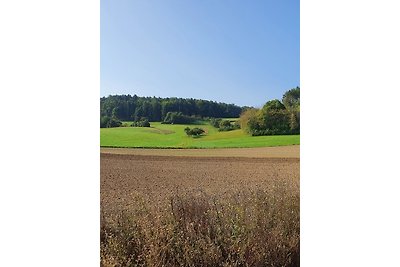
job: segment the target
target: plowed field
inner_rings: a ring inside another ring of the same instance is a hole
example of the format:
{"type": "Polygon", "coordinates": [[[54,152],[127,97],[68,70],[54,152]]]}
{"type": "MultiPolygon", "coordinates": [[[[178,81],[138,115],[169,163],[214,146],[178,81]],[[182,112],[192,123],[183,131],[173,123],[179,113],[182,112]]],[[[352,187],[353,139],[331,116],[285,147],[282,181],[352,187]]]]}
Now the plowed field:
{"type": "Polygon", "coordinates": [[[101,148],[101,153],[115,154],[136,155],[161,156],[176,156],[199,157],[236,157],[259,158],[300,158],[300,145],[293,145],[291,146],[265,147],[251,148],[226,148],[204,149],[151,149],[129,148],[101,148]]]}
{"type": "Polygon", "coordinates": [[[255,158],[233,157],[176,157],[160,156],[111,154],[101,153],[101,205],[105,209],[127,208],[135,203],[135,196],[139,195],[153,202],[162,201],[177,193],[201,193],[222,195],[226,192],[238,191],[244,189],[265,189],[275,181],[283,182],[296,191],[299,191],[299,158],[255,158]]]}
{"type": "Polygon", "coordinates": [[[140,266],[284,266],[288,267],[299,266],[300,249],[299,168],[298,148],[290,148],[250,150],[246,149],[206,150],[139,150],[135,149],[109,150],[101,150],[101,266],[130,266],[134,263],[140,266]]]}

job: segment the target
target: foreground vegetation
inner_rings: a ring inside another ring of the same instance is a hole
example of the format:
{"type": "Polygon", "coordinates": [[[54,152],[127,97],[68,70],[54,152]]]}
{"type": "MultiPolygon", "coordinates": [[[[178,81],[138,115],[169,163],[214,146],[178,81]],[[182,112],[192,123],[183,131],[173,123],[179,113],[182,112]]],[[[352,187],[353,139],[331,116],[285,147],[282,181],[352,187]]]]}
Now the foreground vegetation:
{"type": "Polygon", "coordinates": [[[163,205],[153,205],[143,197],[136,195],[134,208],[127,210],[102,210],[101,227],[101,266],[107,267],[112,266],[299,266],[300,238],[299,215],[299,190],[298,185],[275,181],[268,188],[255,190],[243,190],[216,195],[196,194],[176,194],[165,201],[163,205]]]}
{"type": "MultiPolygon", "coordinates": [[[[126,147],[159,148],[213,148],[242,147],[260,147],[273,146],[296,145],[300,144],[300,135],[266,136],[251,136],[239,129],[230,131],[219,131],[219,129],[207,124],[180,125],[176,124],[162,124],[159,122],[151,122],[149,127],[130,127],[104,128],[100,129],[100,145],[103,147],[126,147]],[[200,128],[205,130],[205,135],[198,138],[188,137],[184,130],[187,127],[191,128],[195,127],[200,128]]],[[[130,125],[132,122],[125,122],[125,125],[130,125]]]]}

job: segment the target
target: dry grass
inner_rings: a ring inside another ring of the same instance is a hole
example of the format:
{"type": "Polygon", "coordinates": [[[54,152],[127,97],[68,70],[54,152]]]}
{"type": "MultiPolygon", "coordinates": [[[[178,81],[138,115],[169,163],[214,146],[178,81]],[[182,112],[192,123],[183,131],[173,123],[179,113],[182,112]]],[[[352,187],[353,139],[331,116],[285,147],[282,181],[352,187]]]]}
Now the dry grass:
{"type": "MultiPolygon", "coordinates": [[[[255,163],[248,160],[239,162],[238,168],[222,168],[232,179],[219,184],[209,182],[201,187],[188,178],[183,180],[173,193],[169,190],[164,189],[157,194],[157,200],[137,183],[122,183],[121,175],[124,181],[138,181],[136,176],[145,177],[148,185],[153,185],[157,179],[151,180],[144,171],[151,170],[144,162],[142,158],[124,159],[106,157],[102,163],[102,179],[105,183],[102,189],[101,246],[101,266],[277,266],[299,266],[300,248],[300,225],[298,163],[268,161],[255,163]],[[244,167],[252,177],[247,184],[238,181],[246,181],[246,177],[233,177],[240,167],[244,167]],[[108,171],[106,160],[119,168],[120,172],[115,178],[108,171]],[[123,197],[123,202],[112,201],[117,194],[110,195],[108,191],[116,192],[123,197]],[[282,170],[273,177],[266,175],[265,170],[282,170]],[[293,175],[288,175],[287,166],[293,166],[293,175]],[[121,189],[116,187],[121,181],[121,189]],[[266,178],[260,183],[262,176],[266,178]]],[[[225,159],[216,163],[205,160],[191,160],[177,159],[165,160],[149,158],[149,164],[156,165],[161,169],[165,170],[169,164],[196,167],[191,175],[202,174],[203,169],[232,163],[225,159]]],[[[213,172],[217,177],[200,176],[210,179],[225,180],[220,172],[213,172]]],[[[165,184],[171,183],[172,169],[170,173],[165,175],[165,184]]],[[[158,187],[165,188],[160,183],[158,187]]],[[[153,171],[155,176],[160,174],[153,171]]]]}
{"type": "Polygon", "coordinates": [[[151,206],[141,197],[136,198],[136,209],[128,211],[108,212],[102,211],[101,230],[101,266],[299,266],[299,194],[289,191],[282,185],[269,190],[248,191],[244,190],[232,194],[227,198],[204,195],[199,196],[182,194],[170,198],[168,205],[160,207],[151,206]]]}

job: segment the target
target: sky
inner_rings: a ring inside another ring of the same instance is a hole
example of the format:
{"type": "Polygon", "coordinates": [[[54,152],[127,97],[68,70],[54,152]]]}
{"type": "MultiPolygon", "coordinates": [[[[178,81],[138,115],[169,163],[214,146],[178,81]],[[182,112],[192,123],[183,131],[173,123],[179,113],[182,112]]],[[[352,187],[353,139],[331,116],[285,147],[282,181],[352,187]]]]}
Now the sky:
{"type": "Polygon", "coordinates": [[[262,0],[258,1],[218,0],[126,0],[110,1],[101,0],[100,5],[100,77],[100,95],[127,94],[142,96],[197,98],[246,106],[260,107],[268,100],[281,99],[284,92],[300,85],[300,19],[299,0],[262,0]]]}

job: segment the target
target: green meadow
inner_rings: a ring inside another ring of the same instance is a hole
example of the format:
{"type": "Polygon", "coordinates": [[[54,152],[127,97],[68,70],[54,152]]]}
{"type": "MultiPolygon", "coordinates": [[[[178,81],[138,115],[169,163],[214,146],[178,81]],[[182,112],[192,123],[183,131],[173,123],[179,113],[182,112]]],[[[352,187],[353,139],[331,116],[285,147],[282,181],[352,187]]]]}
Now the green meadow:
{"type": "Polygon", "coordinates": [[[100,128],[100,146],[105,147],[160,148],[229,148],[252,147],[282,146],[289,145],[300,145],[300,135],[262,136],[251,136],[245,133],[241,129],[224,132],[220,132],[210,124],[182,125],[161,124],[160,122],[151,122],[151,127],[132,127],[100,128]],[[198,127],[204,129],[207,133],[200,137],[195,138],[187,136],[184,130],[187,126],[191,128],[198,127]]]}

